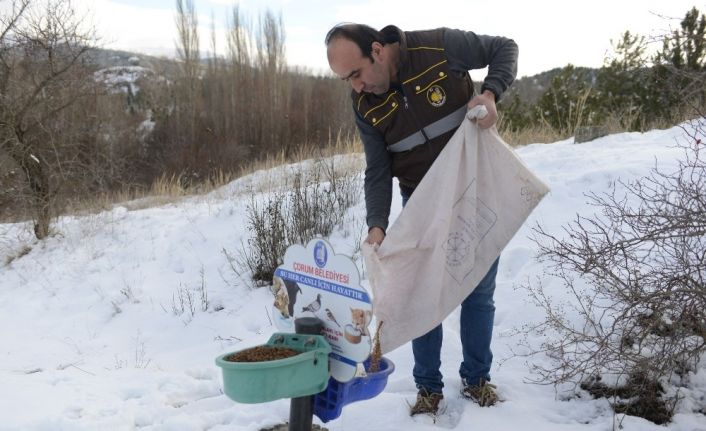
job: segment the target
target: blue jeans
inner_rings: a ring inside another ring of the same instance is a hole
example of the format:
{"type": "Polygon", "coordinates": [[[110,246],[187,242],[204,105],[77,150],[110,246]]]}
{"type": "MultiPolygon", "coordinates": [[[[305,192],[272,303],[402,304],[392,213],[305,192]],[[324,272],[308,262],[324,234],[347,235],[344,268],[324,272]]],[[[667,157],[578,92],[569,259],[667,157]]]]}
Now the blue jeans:
{"type": "MultiPolygon", "coordinates": [[[[493,297],[495,288],[495,282],[499,261],[499,257],[491,266],[489,270],[473,292],[461,303],[460,334],[463,353],[463,361],[460,366],[459,375],[469,384],[478,384],[480,379],[490,380],[490,370],[493,357],[490,347],[491,343],[495,309],[493,297]]],[[[412,341],[412,345],[415,363],[413,370],[413,374],[418,390],[423,388],[430,392],[442,392],[443,385],[442,376],[440,371],[441,361],[440,357],[443,335],[442,325],[440,324],[435,328],[412,341]]],[[[402,198],[404,207],[409,197],[403,194],[402,198]]]]}

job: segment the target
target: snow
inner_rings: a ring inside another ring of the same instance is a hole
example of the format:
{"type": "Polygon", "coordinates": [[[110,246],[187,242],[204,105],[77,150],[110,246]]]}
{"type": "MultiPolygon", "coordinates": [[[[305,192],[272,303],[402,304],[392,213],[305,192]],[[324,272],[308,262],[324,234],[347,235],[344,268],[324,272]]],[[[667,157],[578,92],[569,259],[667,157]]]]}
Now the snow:
{"type": "MultiPolygon", "coordinates": [[[[98,82],[102,82],[115,92],[122,92],[134,95],[139,91],[139,87],[136,82],[141,78],[155,74],[151,69],[136,65],[130,66],[115,66],[106,68],[99,70],[94,73],[94,79],[98,82]]],[[[132,63],[135,57],[131,57],[128,61],[132,63]]]]}
{"type": "Polygon", "coordinates": [[[152,118],[152,113],[150,109],[146,114],[147,119],[146,119],[139,124],[137,128],[137,132],[143,141],[149,136],[154,129],[156,122],[152,118]]]}
{"type": "MultiPolygon", "coordinates": [[[[29,224],[0,224],[0,430],[46,431],[65,430],[257,430],[289,420],[289,399],[251,405],[235,403],[222,394],[221,372],[213,362],[218,355],[264,343],[276,330],[267,311],[273,299],[267,288],[256,289],[232,271],[223,250],[235,255],[249,237],[246,209],[251,193],[264,193],[277,186],[294,166],[282,166],[237,180],[212,193],[152,208],[127,203],[96,215],[60,218],[54,226],[56,234],[41,242],[32,239],[29,224]],[[178,295],[194,297],[194,311],[181,309],[178,295]],[[207,302],[200,299],[201,290],[207,292],[207,302]]],[[[492,375],[503,402],[489,409],[460,400],[457,371],[461,354],[457,331],[459,320],[458,310],[446,318],[442,365],[447,405],[459,410],[457,421],[433,423],[429,417],[409,417],[408,406],[417,394],[412,378],[412,350],[408,344],[387,355],[397,365],[383,393],[374,399],[346,405],[340,418],[324,425],[330,430],[432,430],[445,427],[454,429],[607,430],[620,426],[627,430],[706,430],[706,416],[702,413],[706,396],[706,366],[691,376],[689,387],[679,389],[684,398],[672,423],[663,428],[639,418],[614,415],[605,399],[593,400],[586,393],[572,397],[555,387],[526,383],[532,378],[525,359],[512,354],[522,353],[515,330],[542,317],[519,286],[529,280],[542,279],[555,295],[562,295],[561,286],[547,277],[541,264],[533,258],[536,247],[527,237],[538,222],[548,231],[560,235],[562,226],[579,214],[590,215],[595,209],[586,204],[585,192],[605,192],[616,179],[628,180],[647,174],[655,165],[669,170],[684,153],[674,144],[685,139],[684,130],[678,128],[612,135],[579,145],[571,139],[551,144],[534,144],[517,149],[518,154],[552,189],[502,254],[497,282],[492,375]]],[[[364,205],[362,201],[350,211],[349,223],[328,238],[337,253],[352,253],[363,234],[364,205]]],[[[362,172],[362,155],[338,156],[337,161],[362,172]]],[[[400,196],[394,196],[393,219],[400,211],[400,196]]]]}

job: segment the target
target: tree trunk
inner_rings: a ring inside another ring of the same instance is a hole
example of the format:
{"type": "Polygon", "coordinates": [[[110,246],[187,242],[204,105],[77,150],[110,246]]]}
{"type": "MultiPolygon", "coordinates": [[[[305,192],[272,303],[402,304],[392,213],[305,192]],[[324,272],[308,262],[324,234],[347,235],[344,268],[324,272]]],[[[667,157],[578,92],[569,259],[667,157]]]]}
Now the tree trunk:
{"type": "Polygon", "coordinates": [[[48,236],[51,218],[52,199],[53,193],[50,184],[48,171],[43,167],[42,162],[38,157],[32,153],[30,145],[23,141],[24,132],[16,130],[16,134],[11,144],[7,146],[9,156],[19,165],[25,177],[30,189],[31,195],[28,199],[30,203],[34,221],[34,231],[37,239],[41,240],[48,236]]]}
{"type": "Polygon", "coordinates": [[[37,239],[41,240],[48,237],[51,218],[51,207],[52,193],[50,188],[48,175],[42,165],[34,160],[29,160],[29,169],[23,168],[28,178],[32,193],[35,219],[34,228],[35,235],[37,239]]]}

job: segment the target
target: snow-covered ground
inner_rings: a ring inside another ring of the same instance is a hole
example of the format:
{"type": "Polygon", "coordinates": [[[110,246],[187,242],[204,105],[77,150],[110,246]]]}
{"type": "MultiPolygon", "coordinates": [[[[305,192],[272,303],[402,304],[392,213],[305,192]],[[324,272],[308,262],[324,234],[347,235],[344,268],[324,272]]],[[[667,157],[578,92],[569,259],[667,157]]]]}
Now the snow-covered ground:
{"type": "Polygon", "coordinates": [[[103,82],[109,88],[116,92],[124,92],[133,95],[138,94],[139,88],[137,81],[141,78],[154,75],[153,70],[140,66],[132,65],[130,66],[114,66],[99,70],[94,75],[94,79],[99,82],[103,82]]]}
{"type": "MultiPolygon", "coordinates": [[[[215,192],[159,207],[129,210],[127,204],[96,215],[61,218],[55,225],[56,234],[42,242],[33,241],[26,224],[0,224],[0,430],[44,431],[105,430],[256,430],[288,420],[289,400],[250,405],[235,403],[222,394],[221,372],[213,362],[219,354],[261,344],[275,331],[268,311],[273,299],[267,288],[254,289],[234,274],[222,249],[234,254],[248,238],[246,208],[252,189],[262,192],[267,181],[275,183],[287,166],[236,181],[215,192]],[[194,312],[182,310],[179,295],[194,297],[194,312]]],[[[635,417],[614,417],[607,400],[594,400],[586,395],[565,400],[552,387],[525,383],[529,373],[525,358],[511,357],[519,342],[512,330],[543,317],[529,302],[520,284],[546,275],[543,267],[532,258],[536,248],[527,235],[537,222],[555,234],[577,214],[591,214],[584,193],[606,191],[614,179],[628,180],[647,174],[655,164],[669,169],[684,153],[674,145],[685,136],[682,128],[675,129],[613,135],[583,144],[573,144],[573,140],[522,147],[516,152],[552,189],[502,254],[496,293],[493,382],[497,384],[504,403],[485,409],[459,399],[457,370],[461,355],[457,332],[459,316],[457,310],[446,319],[442,365],[447,403],[461,409],[460,418],[435,424],[428,418],[410,418],[408,408],[416,393],[411,374],[411,349],[408,344],[387,355],[397,365],[383,393],[374,399],[347,405],[339,418],[324,425],[331,430],[431,430],[445,427],[460,430],[610,430],[616,420],[627,430],[706,430],[706,400],[706,366],[693,376],[673,422],[664,428],[635,417]]],[[[328,238],[337,253],[353,253],[363,232],[364,206],[362,201],[350,211],[348,224],[328,238]]],[[[361,167],[362,155],[341,157],[361,167]]],[[[400,212],[400,197],[395,195],[393,218],[400,212]]],[[[562,295],[561,285],[554,283],[554,295],[562,295]]]]}

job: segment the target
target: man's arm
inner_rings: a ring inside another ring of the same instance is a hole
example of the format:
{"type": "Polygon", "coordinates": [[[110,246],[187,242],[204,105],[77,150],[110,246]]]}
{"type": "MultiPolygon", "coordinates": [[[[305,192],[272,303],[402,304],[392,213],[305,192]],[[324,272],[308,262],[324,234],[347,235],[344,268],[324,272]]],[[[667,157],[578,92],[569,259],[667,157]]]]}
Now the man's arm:
{"type": "Polygon", "coordinates": [[[515,79],[517,71],[518,48],[516,43],[511,39],[496,36],[478,35],[472,32],[452,29],[445,29],[444,36],[444,43],[445,53],[451,69],[459,73],[465,73],[469,70],[488,67],[488,73],[481,87],[481,94],[473,98],[469,103],[469,107],[482,104],[486,106],[489,115],[483,119],[479,119],[478,123],[483,129],[492,126],[497,120],[497,112],[495,104],[515,79]]]}
{"type": "Polygon", "coordinates": [[[477,35],[472,32],[453,29],[446,29],[444,33],[444,43],[445,53],[451,69],[460,72],[488,67],[488,71],[481,88],[481,93],[486,90],[490,90],[496,97],[497,101],[514,80],[517,72],[518,46],[512,39],[497,36],[477,35]]]}
{"type": "Polygon", "coordinates": [[[391,158],[383,138],[379,132],[363,120],[358,112],[354,110],[356,116],[355,120],[364,149],[366,158],[366,165],[364,183],[364,189],[367,217],[367,224],[369,228],[369,234],[366,241],[380,243],[384,237],[384,233],[388,225],[392,196],[391,158]]]}

